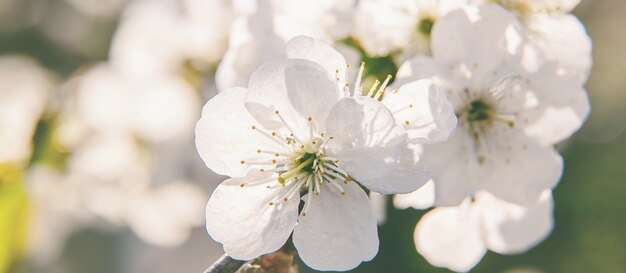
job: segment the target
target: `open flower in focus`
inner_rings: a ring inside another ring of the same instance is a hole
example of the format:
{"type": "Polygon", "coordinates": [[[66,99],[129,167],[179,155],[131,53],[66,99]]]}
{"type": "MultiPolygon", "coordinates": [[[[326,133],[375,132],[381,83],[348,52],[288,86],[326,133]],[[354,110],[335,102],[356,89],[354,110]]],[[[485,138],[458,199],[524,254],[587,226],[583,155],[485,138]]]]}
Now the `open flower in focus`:
{"type": "Polygon", "coordinates": [[[418,162],[408,144],[407,130],[398,125],[391,111],[376,98],[360,95],[344,85],[347,67],[343,57],[329,46],[307,37],[296,37],[286,45],[286,54],[289,59],[267,63],[253,73],[247,88],[234,88],[220,93],[205,105],[202,116],[196,127],[196,147],[207,166],[217,173],[233,177],[220,184],[207,203],[207,229],[212,238],[222,243],[227,254],[237,259],[248,260],[279,249],[293,232],[293,241],[302,260],[313,268],[320,270],[347,270],[373,258],[378,248],[376,221],[366,193],[360,188],[359,184],[377,192],[388,193],[412,192],[425,182],[424,173],[413,166],[418,162]],[[304,208],[299,209],[301,191],[304,191],[304,208]]]}
{"type": "Polygon", "coordinates": [[[398,74],[400,82],[423,78],[431,78],[447,92],[459,120],[457,128],[451,135],[447,143],[424,146],[423,159],[433,171],[437,205],[456,205],[479,190],[485,190],[506,201],[522,204],[536,202],[544,190],[553,188],[559,181],[562,170],[562,159],[552,145],[568,137],[581,126],[589,111],[587,95],[576,75],[570,73],[553,63],[544,64],[537,72],[529,72],[519,65],[522,38],[518,22],[514,16],[497,5],[484,5],[479,8],[470,7],[455,11],[439,19],[433,30],[433,57],[416,57],[401,67],[398,74]]]}
{"type": "Polygon", "coordinates": [[[425,214],[416,226],[414,238],[418,252],[425,257],[428,262],[439,267],[445,267],[458,272],[467,272],[480,261],[488,249],[501,254],[515,254],[524,252],[544,240],[553,228],[553,219],[552,215],[553,203],[551,192],[547,190],[541,194],[540,199],[534,203],[523,206],[506,202],[486,192],[478,192],[475,197],[464,200],[460,205],[453,207],[438,207],[425,214]]]}

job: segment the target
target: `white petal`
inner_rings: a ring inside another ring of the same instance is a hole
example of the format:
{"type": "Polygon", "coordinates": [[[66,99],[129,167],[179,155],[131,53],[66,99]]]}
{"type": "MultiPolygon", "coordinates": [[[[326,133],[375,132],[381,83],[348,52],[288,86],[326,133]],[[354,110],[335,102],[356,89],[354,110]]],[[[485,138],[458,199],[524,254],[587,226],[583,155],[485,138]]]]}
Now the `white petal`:
{"type": "Polygon", "coordinates": [[[135,233],[145,241],[160,246],[177,246],[185,242],[189,236],[193,227],[198,226],[202,224],[202,218],[198,217],[202,212],[206,198],[198,189],[188,184],[180,182],[170,183],[151,192],[132,197],[131,204],[127,209],[126,220],[135,233]]]}
{"type": "Polygon", "coordinates": [[[393,200],[394,207],[397,209],[406,209],[410,207],[417,209],[426,209],[434,205],[435,199],[435,186],[434,181],[430,180],[417,190],[411,193],[405,194],[398,194],[394,195],[393,200]]]}
{"type": "Polygon", "coordinates": [[[458,205],[467,197],[472,195],[480,185],[480,179],[476,179],[477,166],[470,156],[465,145],[466,132],[462,128],[458,128],[452,132],[447,142],[443,143],[428,145],[424,145],[424,152],[422,156],[425,165],[431,169],[432,174],[432,178],[435,184],[435,201],[437,206],[445,206],[458,205]]]}
{"type": "Polygon", "coordinates": [[[287,43],[286,50],[286,56],[290,59],[304,59],[312,61],[320,65],[328,72],[330,77],[341,77],[341,82],[346,82],[345,76],[346,66],[346,60],[339,52],[329,45],[306,36],[298,36],[293,38],[287,43]]]}
{"type": "Polygon", "coordinates": [[[299,200],[299,194],[285,202],[281,199],[290,187],[280,187],[277,181],[277,175],[253,171],[245,177],[239,178],[231,178],[226,180],[216,188],[207,204],[206,213],[206,227],[209,234],[213,239],[223,244],[226,254],[236,259],[245,260],[253,259],[261,255],[278,250],[288,239],[297,221],[299,200]],[[266,186],[278,186],[269,189],[266,186]],[[269,205],[271,201],[274,205],[269,205]]]}
{"type": "Polygon", "coordinates": [[[141,103],[131,106],[134,112],[133,129],[140,136],[148,140],[156,142],[168,140],[175,138],[190,137],[200,109],[200,98],[195,90],[181,78],[175,77],[160,76],[158,79],[143,79],[146,86],[135,86],[136,95],[141,103]]]}
{"type": "Polygon", "coordinates": [[[264,63],[274,60],[284,58],[285,42],[281,39],[271,33],[271,14],[263,10],[251,18],[239,18],[233,24],[230,31],[230,41],[228,49],[218,67],[216,74],[216,83],[219,90],[222,91],[234,87],[247,87],[250,77],[254,71],[264,63]],[[265,37],[261,38],[254,36],[259,33],[268,33],[265,37]],[[270,16],[269,18],[265,18],[265,16],[270,16]],[[269,28],[270,31],[264,31],[269,28]]]}
{"type": "Polygon", "coordinates": [[[355,26],[354,33],[365,51],[372,56],[385,56],[399,49],[402,49],[408,46],[417,30],[415,29],[418,24],[419,19],[401,3],[397,3],[397,1],[359,1],[355,15],[355,26]]]}
{"type": "Polygon", "coordinates": [[[458,272],[464,272],[468,271],[478,263],[486,252],[486,248],[480,230],[480,219],[470,204],[465,203],[460,207],[442,207],[434,209],[422,217],[415,229],[414,238],[418,252],[425,257],[428,262],[435,266],[441,267],[445,267],[458,272]]]}
{"type": "Polygon", "coordinates": [[[477,201],[480,205],[482,213],[482,219],[485,239],[489,249],[496,252],[504,254],[515,254],[524,252],[537,244],[547,237],[553,227],[553,202],[550,190],[544,192],[538,202],[525,207],[503,201],[496,198],[488,193],[482,192],[477,197],[477,201]]]}
{"type": "Polygon", "coordinates": [[[399,69],[396,76],[396,80],[393,85],[395,86],[399,86],[423,79],[429,79],[441,90],[447,92],[447,99],[451,102],[454,107],[462,107],[465,102],[465,96],[459,96],[466,85],[464,81],[455,76],[449,64],[443,61],[434,59],[432,57],[424,56],[417,56],[404,63],[399,69]]]}
{"type": "Polygon", "coordinates": [[[385,194],[408,193],[416,190],[421,187],[430,179],[431,175],[430,170],[423,166],[418,153],[422,150],[418,147],[414,147],[411,145],[403,148],[396,169],[390,173],[381,177],[370,179],[362,179],[357,181],[364,185],[370,190],[385,194]]]}
{"type": "Polygon", "coordinates": [[[485,155],[484,161],[480,167],[485,174],[483,187],[498,197],[507,201],[522,204],[536,203],[544,190],[554,188],[561,177],[563,168],[563,161],[560,155],[551,147],[543,147],[516,129],[510,129],[505,124],[496,129],[500,133],[496,136],[491,135],[484,141],[493,147],[492,153],[485,155]]]}
{"type": "Polygon", "coordinates": [[[448,101],[445,92],[437,89],[431,80],[419,80],[400,86],[397,92],[388,92],[384,97],[383,104],[392,112],[397,125],[402,126],[407,130],[409,140],[413,143],[432,143],[445,141],[456,126],[457,120],[452,104],[448,101]]]}
{"type": "Polygon", "coordinates": [[[529,12],[539,13],[544,12],[561,13],[570,12],[579,4],[581,0],[506,0],[504,1],[500,1],[502,5],[509,7],[516,8],[522,7],[529,12]]]}
{"type": "Polygon", "coordinates": [[[387,195],[385,195],[372,191],[371,190],[369,194],[370,202],[377,220],[378,225],[382,225],[386,222],[387,214],[387,195]]]}
{"type": "MultiPolygon", "coordinates": [[[[327,185],[321,186],[321,195],[313,195],[308,211],[305,216],[301,216],[293,234],[293,241],[300,257],[307,265],[316,270],[346,271],[354,268],[362,262],[371,260],[377,254],[379,242],[377,232],[376,219],[372,210],[369,199],[363,190],[355,183],[342,184],[345,195],[341,195],[337,188],[327,185]]],[[[302,200],[306,200],[306,195],[302,200]]]]}
{"type": "Polygon", "coordinates": [[[257,123],[244,107],[245,98],[247,91],[242,88],[233,88],[217,95],[206,103],[203,109],[202,116],[196,126],[195,133],[196,137],[195,141],[198,152],[206,165],[216,173],[233,177],[243,176],[251,166],[240,161],[252,161],[262,155],[256,153],[257,149],[279,151],[284,148],[250,127],[257,123]]]}
{"type": "MultiPolygon", "coordinates": [[[[396,169],[406,145],[406,133],[401,128],[396,126],[393,117],[387,108],[381,103],[368,97],[351,97],[340,100],[333,108],[326,122],[327,136],[334,138],[328,141],[329,153],[340,161],[338,165],[352,177],[362,183],[386,176],[396,169]]],[[[385,188],[379,188],[376,184],[372,184],[377,190],[384,192],[385,188]]],[[[371,185],[363,184],[367,187],[371,185]]]]}
{"type": "Polygon", "coordinates": [[[569,137],[580,128],[590,112],[590,107],[587,94],[582,85],[574,76],[556,68],[553,64],[545,64],[541,69],[531,76],[529,84],[534,91],[540,102],[539,107],[522,113],[519,119],[526,119],[531,123],[525,127],[524,131],[542,145],[546,146],[555,144],[569,137]]]}
{"type": "Polygon", "coordinates": [[[340,95],[334,79],[330,78],[328,72],[320,65],[311,61],[299,59],[289,59],[267,63],[254,72],[249,83],[249,91],[246,98],[246,107],[257,120],[268,126],[278,127],[282,124],[274,112],[279,111],[288,124],[300,138],[304,138],[309,133],[308,117],[311,117],[316,126],[323,132],[324,122],[334,104],[338,101],[340,95]]]}
{"type": "Polygon", "coordinates": [[[546,61],[556,61],[563,67],[571,70],[578,74],[579,78],[584,82],[588,77],[591,69],[592,61],[592,42],[586,31],[584,26],[574,15],[566,14],[536,14],[525,18],[526,35],[531,43],[538,52],[538,57],[546,61]]]}
{"type": "Polygon", "coordinates": [[[522,38],[519,24],[515,16],[498,5],[490,4],[477,7],[470,6],[450,12],[447,16],[439,18],[432,31],[432,52],[435,59],[442,60],[453,63],[464,63],[472,70],[472,77],[480,79],[489,77],[493,70],[499,66],[503,60],[508,60],[519,54],[522,38]]]}
{"type": "Polygon", "coordinates": [[[28,160],[31,155],[33,136],[35,132],[37,122],[44,111],[48,97],[54,94],[55,84],[52,77],[48,72],[32,59],[21,56],[3,55],[0,59],[0,81],[2,85],[0,93],[0,148],[0,162],[20,162],[28,160]]]}

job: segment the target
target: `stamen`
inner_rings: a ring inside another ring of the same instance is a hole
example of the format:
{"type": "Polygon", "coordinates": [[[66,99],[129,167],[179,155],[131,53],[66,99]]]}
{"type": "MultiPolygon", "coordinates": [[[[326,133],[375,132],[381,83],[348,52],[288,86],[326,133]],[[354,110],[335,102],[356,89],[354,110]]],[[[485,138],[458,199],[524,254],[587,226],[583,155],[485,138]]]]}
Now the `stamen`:
{"type": "Polygon", "coordinates": [[[323,164],[324,169],[325,168],[328,168],[344,176],[348,176],[348,174],[343,170],[342,170],[334,165],[334,163],[329,163],[327,164],[323,164]]]}
{"type": "Polygon", "coordinates": [[[276,132],[272,132],[273,135],[271,135],[263,130],[253,125],[252,128],[254,130],[260,133],[265,136],[269,139],[282,146],[288,149],[292,149],[286,144],[287,143],[280,140],[284,140],[283,139],[279,137],[278,138],[274,135],[276,135],[276,132]]]}
{"type": "Polygon", "coordinates": [[[362,77],[364,70],[365,62],[363,61],[360,66],[355,83],[354,91],[352,95],[355,96],[358,94],[361,94],[363,89],[363,86],[361,82],[362,81],[362,77]]]}
{"type": "Polygon", "coordinates": [[[320,195],[321,193],[321,188],[323,180],[322,176],[320,172],[316,172],[315,175],[316,175],[316,179],[314,181],[316,185],[315,189],[316,189],[315,193],[316,195],[320,195]]]}
{"type": "Polygon", "coordinates": [[[289,156],[289,154],[281,152],[270,151],[266,150],[258,149],[255,151],[258,153],[262,153],[269,154],[273,155],[277,157],[282,156],[289,156]]]}
{"type": "Polygon", "coordinates": [[[343,196],[345,193],[345,192],[341,186],[334,180],[336,179],[331,179],[328,177],[326,177],[328,182],[333,185],[338,189],[339,189],[343,196]]]}
{"type": "Polygon", "coordinates": [[[308,187],[309,191],[307,195],[307,199],[301,213],[301,216],[306,216],[306,214],[312,201],[314,185],[314,174],[309,174],[306,179],[305,186],[308,187]]]}
{"type": "Polygon", "coordinates": [[[370,89],[367,95],[369,97],[373,97],[375,93],[376,88],[377,88],[380,83],[380,81],[378,80],[376,80],[370,89]]]}
{"type": "Polygon", "coordinates": [[[313,139],[313,122],[312,117],[309,116],[307,120],[308,121],[309,129],[309,139],[313,139]]]}
{"type": "Polygon", "coordinates": [[[383,83],[380,87],[374,94],[372,97],[378,100],[382,95],[384,91],[392,77],[391,75],[388,75],[383,83]]]}
{"type": "Polygon", "coordinates": [[[254,162],[243,161],[242,159],[241,164],[252,165],[272,165],[288,163],[291,161],[287,160],[278,160],[272,159],[272,160],[264,162],[262,161],[252,161],[254,162]]]}
{"type": "Polygon", "coordinates": [[[282,116],[278,110],[276,110],[275,113],[279,118],[281,121],[285,126],[290,133],[290,137],[291,137],[297,141],[297,142],[302,143],[302,141],[295,135],[294,130],[293,130],[282,116]]]}
{"type": "Polygon", "coordinates": [[[327,175],[333,177],[333,179],[344,179],[344,177],[339,174],[336,173],[332,171],[327,171],[329,172],[324,172],[324,175],[327,175]]]}

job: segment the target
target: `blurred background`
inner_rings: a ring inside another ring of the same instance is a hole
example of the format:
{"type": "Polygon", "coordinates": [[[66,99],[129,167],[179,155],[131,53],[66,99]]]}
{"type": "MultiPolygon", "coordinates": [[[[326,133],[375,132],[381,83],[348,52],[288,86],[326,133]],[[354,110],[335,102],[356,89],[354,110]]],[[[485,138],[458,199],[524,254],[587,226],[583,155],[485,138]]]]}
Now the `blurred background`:
{"type": "MultiPolygon", "coordinates": [[[[229,15],[207,1],[183,1],[172,10],[184,10],[188,18],[181,20],[158,6],[131,5],[132,0],[0,0],[0,273],[49,272],[53,273],[112,272],[128,273],[201,272],[222,254],[221,247],[210,239],[204,230],[204,207],[212,190],[223,178],[211,173],[199,159],[193,145],[193,127],[200,114],[201,105],[217,91],[211,76],[224,51],[215,41],[225,38],[219,32],[210,37],[201,36],[202,27],[224,28],[220,23],[228,20],[229,15]],[[178,28],[173,29],[163,22],[174,19],[178,28]],[[137,48],[138,35],[148,44],[137,48]],[[197,49],[204,46],[212,52],[199,54],[197,49]],[[184,40],[185,51],[172,40],[184,40]],[[209,15],[200,10],[214,10],[209,15]]],[[[593,111],[582,130],[560,147],[565,161],[564,176],[554,193],[556,226],[549,238],[525,254],[510,256],[489,253],[471,272],[541,273],[564,272],[626,273],[626,69],[626,2],[619,0],[583,0],[574,12],[586,26],[593,41],[593,70],[587,85],[593,111]]],[[[381,244],[379,254],[373,261],[363,264],[351,272],[449,272],[431,266],[418,255],[411,239],[416,222],[424,213],[416,210],[390,210],[385,223],[379,229],[381,244]]],[[[313,272],[302,264],[300,272],[313,272]]]]}

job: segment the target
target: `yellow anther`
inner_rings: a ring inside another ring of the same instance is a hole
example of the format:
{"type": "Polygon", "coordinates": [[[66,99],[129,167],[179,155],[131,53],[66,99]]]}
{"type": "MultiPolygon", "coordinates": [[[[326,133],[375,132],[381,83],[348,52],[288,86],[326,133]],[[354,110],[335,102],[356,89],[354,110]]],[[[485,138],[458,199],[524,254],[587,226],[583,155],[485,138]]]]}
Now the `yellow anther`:
{"type": "Polygon", "coordinates": [[[261,150],[259,149],[256,150],[257,153],[261,153],[261,150]]]}
{"type": "Polygon", "coordinates": [[[246,161],[242,160],[241,159],[240,164],[245,164],[245,162],[246,161]]]}
{"type": "Polygon", "coordinates": [[[253,130],[257,128],[255,127],[257,126],[253,125],[251,127],[253,130]]]}
{"type": "Polygon", "coordinates": [[[273,202],[269,202],[268,206],[269,205],[271,206],[275,204],[273,202]]]}
{"type": "Polygon", "coordinates": [[[277,133],[276,132],[272,132],[271,134],[272,136],[276,136],[277,133]]]}
{"type": "Polygon", "coordinates": [[[405,120],[405,124],[408,125],[410,124],[410,121],[409,120],[405,120]]]}
{"type": "Polygon", "coordinates": [[[309,116],[307,119],[308,121],[312,121],[312,117],[309,116]]]}
{"type": "Polygon", "coordinates": [[[239,187],[243,188],[245,185],[243,183],[239,185],[241,186],[239,187]]]}

